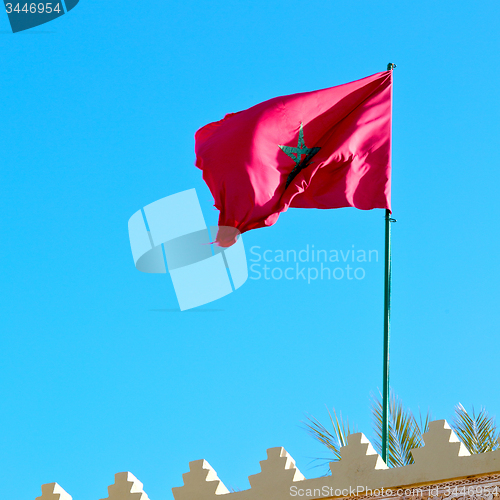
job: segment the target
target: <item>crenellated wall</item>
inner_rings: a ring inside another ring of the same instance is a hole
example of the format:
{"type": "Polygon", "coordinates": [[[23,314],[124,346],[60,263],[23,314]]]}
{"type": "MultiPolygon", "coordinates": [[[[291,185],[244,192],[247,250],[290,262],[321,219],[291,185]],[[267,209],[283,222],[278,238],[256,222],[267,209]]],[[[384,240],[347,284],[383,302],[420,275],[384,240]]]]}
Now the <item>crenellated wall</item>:
{"type": "MultiPolygon", "coordinates": [[[[297,468],[293,459],[283,448],[272,448],[267,451],[267,459],[260,462],[261,473],[249,476],[250,489],[230,493],[212,467],[204,459],[189,463],[189,472],[183,474],[184,486],[172,488],[175,500],[220,500],[222,495],[225,500],[291,500],[295,498],[320,499],[349,497],[385,499],[440,498],[452,499],[467,498],[490,500],[500,497],[500,448],[495,451],[471,456],[444,420],[430,422],[428,433],[424,434],[425,446],[411,451],[416,463],[398,468],[388,468],[362,433],[353,434],[348,437],[348,445],[341,449],[341,461],[330,463],[331,475],[319,478],[306,479],[297,468]]],[[[149,500],[142,484],[129,472],[115,474],[115,484],[108,488],[109,496],[106,500],[149,500]]],[[[69,500],[73,499],[56,482],[42,486],[42,496],[36,500],[69,500]]]]}
{"type": "MultiPolygon", "coordinates": [[[[148,495],[144,492],[142,483],[130,472],[121,472],[116,474],[115,475],[115,483],[108,487],[108,497],[101,500],[149,500],[148,495]]],[[[42,495],[35,500],[72,500],[72,497],[56,483],[42,484],[42,495]]]]}

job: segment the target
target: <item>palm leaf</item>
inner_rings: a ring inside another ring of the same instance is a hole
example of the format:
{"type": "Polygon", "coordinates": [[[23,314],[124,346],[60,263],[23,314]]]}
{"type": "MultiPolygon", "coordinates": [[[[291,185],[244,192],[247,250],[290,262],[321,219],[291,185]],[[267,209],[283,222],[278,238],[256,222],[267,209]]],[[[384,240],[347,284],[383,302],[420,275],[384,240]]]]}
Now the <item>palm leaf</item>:
{"type": "Polygon", "coordinates": [[[496,426],[494,417],[490,417],[485,408],[481,408],[478,414],[472,408],[472,415],[470,415],[460,402],[455,408],[455,414],[451,426],[459,438],[471,454],[476,454],[496,450],[499,446],[500,433],[496,426]]]}
{"type": "MultiPolygon", "coordinates": [[[[431,416],[429,410],[424,416],[420,411],[418,421],[410,410],[405,408],[398,396],[391,392],[389,406],[389,426],[387,466],[392,467],[398,467],[414,463],[411,450],[424,446],[423,435],[428,429],[431,416]]],[[[455,414],[451,424],[452,428],[471,454],[483,453],[500,448],[500,432],[495,423],[495,419],[482,407],[477,415],[473,407],[471,415],[460,403],[455,408],[455,414]]],[[[340,449],[347,444],[347,436],[357,431],[355,427],[351,427],[349,420],[345,419],[333,409],[333,414],[328,410],[331,430],[325,426],[313,416],[308,416],[307,421],[303,422],[308,433],[316,440],[328,448],[334,457],[314,459],[323,462],[316,466],[324,466],[333,461],[337,461],[341,459],[340,449]]],[[[375,436],[374,445],[378,453],[381,454],[382,427],[383,415],[381,398],[372,396],[372,412],[375,436]]]]}
{"type": "MultiPolygon", "coordinates": [[[[418,421],[410,410],[405,408],[402,402],[395,394],[391,392],[389,407],[389,425],[387,465],[390,467],[400,467],[414,462],[411,450],[423,446],[422,434],[427,431],[429,422],[431,417],[428,411],[423,419],[421,413],[418,421]]],[[[372,397],[372,411],[375,433],[374,445],[378,453],[381,454],[382,447],[383,407],[380,398],[372,397]]]]}
{"type": "Polygon", "coordinates": [[[347,436],[357,431],[356,428],[349,423],[348,419],[343,419],[341,412],[337,413],[333,408],[333,414],[327,409],[331,426],[331,430],[327,429],[318,419],[311,415],[307,415],[307,421],[303,423],[309,435],[329,449],[333,456],[330,458],[320,458],[314,459],[322,462],[316,466],[326,466],[328,471],[328,463],[332,461],[337,461],[341,459],[340,448],[347,445],[347,436]]]}

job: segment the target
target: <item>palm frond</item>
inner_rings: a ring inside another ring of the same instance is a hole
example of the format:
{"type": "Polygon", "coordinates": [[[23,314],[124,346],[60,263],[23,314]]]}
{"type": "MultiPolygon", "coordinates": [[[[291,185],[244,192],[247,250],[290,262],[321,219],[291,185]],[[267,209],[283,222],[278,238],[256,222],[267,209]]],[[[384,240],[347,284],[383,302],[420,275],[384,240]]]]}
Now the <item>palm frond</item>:
{"type": "Polygon", "coordinates": [[[341,459],[340,448],[347,445],[347,436],[357,431],[356,428],[349,423],[348,419],[344,419],[341,412],[337,413],[333,408],[333,414],[327,409],[331,426],[331,430],[327,429],[321,422],[312,415],[308,415],[306,421],[302,422],[309,435],[329,449],[334,457],[314,460],[323,460],[323,462],[315,466],[328,466],[328,462],[337,461],[341,459]]]}
{"type": "MultiPolygon", "coordinates": [[[[389,425],[387,465],[390,467],[400,467],[414,462],[411,450],[423,446],[422,434],[427,431],[429,422],[431,417],[428,411],[424,419],[420,413],[418,422],[411,410],[405,408],[401,400],[395,394],[391,392],[389,406],[389,425]]],[[[382,446],[383,409],[381,399],[374,396],[372,398],[372,412],[375,434],[374,445],[378,453],[381,454],[382,446]]]]}
{"type": "Polygon", "coordinates": [[[462,442],[471,454],[476,454],[496,450],[499,446],[500,433],[497,428],[494,417],[490,417],[485,408],[481,408],[477,415],[473,407],[472,415],[470,415],[460,402],[455,408],[455,414],[451,424],[452,428],[462,442]]]}

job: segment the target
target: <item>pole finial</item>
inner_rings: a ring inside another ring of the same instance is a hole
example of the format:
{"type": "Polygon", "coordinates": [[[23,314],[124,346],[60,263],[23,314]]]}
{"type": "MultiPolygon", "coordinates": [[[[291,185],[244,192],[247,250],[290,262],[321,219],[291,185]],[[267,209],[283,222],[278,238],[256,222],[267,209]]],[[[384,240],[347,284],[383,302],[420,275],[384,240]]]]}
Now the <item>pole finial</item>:
{"type": "Polygon", "coordinates": [[[396,64],[392,63],[388,63],[387,68],[388,71],[392,70],[396,68],[396,64]]]}

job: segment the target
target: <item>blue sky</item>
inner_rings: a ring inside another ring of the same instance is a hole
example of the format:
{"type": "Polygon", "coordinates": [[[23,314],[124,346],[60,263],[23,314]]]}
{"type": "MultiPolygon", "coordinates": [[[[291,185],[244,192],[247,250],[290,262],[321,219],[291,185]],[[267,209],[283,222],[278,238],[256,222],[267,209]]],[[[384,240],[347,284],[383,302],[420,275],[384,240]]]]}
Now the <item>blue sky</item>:
{"type": "MultiPolygon", "coordinates": [[[[272,97],[337,85],[385,70],[388,61],[397,63],[394,78],[393,165],[393,261],[392,386],[412,410],[431,408],[434,418],[451,418],[454,404],[484,406],[494,415],[500,415],[498,396],[499,250],[499,71],[498,2],[319,2],[277,1],[93,2],[82,0],[73,11],[48,24],[13,36],[6,15],[0,15],[2,152],[2,329],[0,353],[0,464],[3,495],[34,500],[42,483],[56,481],[75,498],[104,499],[115,472],[128,470],[138,476],[151,499],[172,499],[170,487],[180,486],[189,461],[205,457],[228,487],[247,488],[247,475],[257,473],[269,447],[285,446],[307,478],[320,473],[309,466],[310,458],[325,453],[300,427],[307,412],[325,421],[325,405],[341,410],[371,438],[370,395],[381,386],[383,262],[368,264],[364,280],[315,281],[251,280],[227,297],[193,311],[179,312],[169,276],[138,273],[133,264],[127,233],[127,219],[142,206],[185,189],[196,188],[208,224],[217,222],[211,196],[194,164],[194,132],[204,124],[272,97]]],[[[359,249],[383,251],[383,211],[291,209],[274,226],[244,234],[244,245],[264,249],[359,249]]]]}

